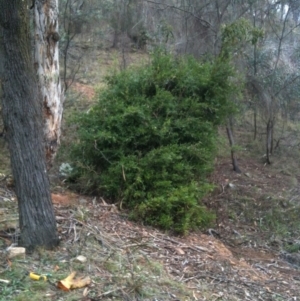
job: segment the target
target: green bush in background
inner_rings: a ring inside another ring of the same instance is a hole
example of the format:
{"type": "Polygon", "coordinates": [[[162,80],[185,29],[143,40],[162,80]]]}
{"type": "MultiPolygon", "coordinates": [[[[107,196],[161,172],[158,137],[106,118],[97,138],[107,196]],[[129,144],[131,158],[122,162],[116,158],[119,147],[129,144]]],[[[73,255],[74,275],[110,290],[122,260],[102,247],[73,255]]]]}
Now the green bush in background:
{"type": "Polygon", "coordinates": [[[215,217],[200,204],[201,198],[213,187],[205,182],[208,173],[212,170],[217,138],[217,127],[233,109],[229,97],[234,89],[229,80],[233,73],[229,65],[208,63],[202,64],[191,58],[177,58],[157,52],[149,65],[123,71],[108,78],[108,87],[100,93],[98,103],[87,112],[76,115],[73,120],[78,126],[78,140],[72,147],[71,156],[73,172],[70,178],[82,192],[101,195],[131,210],[131,218],[165,229],[171,229],[178,233],[187,233],[190,229],[207,226],[215,217]]]}

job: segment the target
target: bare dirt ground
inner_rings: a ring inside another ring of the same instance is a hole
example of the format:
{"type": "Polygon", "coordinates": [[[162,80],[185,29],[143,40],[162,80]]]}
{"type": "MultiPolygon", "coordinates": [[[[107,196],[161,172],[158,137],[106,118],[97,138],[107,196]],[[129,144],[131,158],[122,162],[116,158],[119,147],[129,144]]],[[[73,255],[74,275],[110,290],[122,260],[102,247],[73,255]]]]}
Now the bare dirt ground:
{"type": "MultiPolygon", "coordinates": [[[[230,160],[221,159],[216,164],[216,169],[211,179],[216,185],[216,191],[205,200],[206,204],[217,213],[217,221],[214,229],[209,229],[206,233],[194,232],[185,237],[173,236],[142,225],[133,223],[128,220],[125,212],[97,197],[92,198],[75,194],[59,187],[52,195],[59,231],[62,241],[61,245],[52,256],[59,266],[63,259],[70,264],[69,269],[75,269],[72,259],[75,255],[82,254],[89,258],[89,268],[81,267],[82,273],[91,275],[92,283],[85,297],[67,299],[53,287],[47,288],[45,292],[54,300],[231,300],[299,300],[300,292],[300,276],[298,254],[285,252],[284,246],[293,238],[270,231],[266,224],[266,211],[273,210],[275,196],[278,207],[283,210],[290,208],[286,203],[287,192],[294,202],[298,194],[290,186],[289,176],[275,173],[273,169],[251,159],[240,162],[245,173],[237,174],[231,171],[230,160]],[[142,297],[148,286],[154,286],[148,297],[142,297]],[[107,267],[121,260],[120,267],[107,267]],[[156,276],[149,274],[149,262],[152,271],[156,276]],[[123,280],[115,280],[119,275],[123,280]]],[[[16,233],[11,234],[13,223],[4,212],[9,206],[16,207],[16,201],[12,190],[6,186],[5,181],[1,181],[0,193],[1,221],[0,238],[3,242],[2,255],[5,259],[5,249],[16,237],[16,233]]],[[[34,261],[34,255],[23,268],[47,268],[34,261]]]]}

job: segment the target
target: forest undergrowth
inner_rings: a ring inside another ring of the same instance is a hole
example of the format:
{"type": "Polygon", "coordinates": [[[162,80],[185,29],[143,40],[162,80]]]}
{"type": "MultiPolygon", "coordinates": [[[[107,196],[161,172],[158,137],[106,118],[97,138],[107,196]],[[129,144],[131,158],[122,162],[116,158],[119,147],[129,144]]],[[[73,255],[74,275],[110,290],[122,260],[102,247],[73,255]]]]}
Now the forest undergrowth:
{"type": "MultiPolygon", "coordinates": [[[[213,192],[204,198],[203,203],[216,214],[216,219],[209,229],[203,232],[196,230],[185,236],[178,236],[133,222],[128,219],[127,212],[100,196],[86,196],[70,191],[68,185],[59,175],[59,165],[67,161],[63,153],[58,156],[56,164],[50,174],[52,185],[52,196],[61,243],[55,251],[38,250],[23,257],[8,258],[8,247],[18,242],[17,211],[17,202],[9,178],[9,158],[2,139],[3,147],[0,151],[0,255],[2,259],[0,267],[0,300],[61,300],[66,301],[75,300],[219,300],[296,300],[300,294],[299,284],[300,278],[300,226],[299,159],[300,155],[297,146],[290,147],[288,139],[278,147],[272,158],[272,165],[265,165],[262,138],[255,141],[249,135],[250,125],[247,127],[237,126],[235,132],[236,141],[239,147],[237,155],[242,173],[235,173],[232,169],[230,158],[230,151],[224,129],[220,128],[219,148],[213,171],[208,180],[216,187],[213,192]],[[71,271],[76,271],[78,276],[89,276],[92,282],[88,287],[67,292],[60,291],[55,284],[69,275],[71,271]],[[48,275],[48,281],[34,281],[28,276],[30,271],[42,275],[48,275]]],[[[68,111],[86,109],[94,100],[84,96],[86,91],[95,90],[94,83],[77,83],[71,88],[67,99],[68,111]]],[[[63,144],[71,144],[73,139],[72,128],[63,127],[63,144]]]]}

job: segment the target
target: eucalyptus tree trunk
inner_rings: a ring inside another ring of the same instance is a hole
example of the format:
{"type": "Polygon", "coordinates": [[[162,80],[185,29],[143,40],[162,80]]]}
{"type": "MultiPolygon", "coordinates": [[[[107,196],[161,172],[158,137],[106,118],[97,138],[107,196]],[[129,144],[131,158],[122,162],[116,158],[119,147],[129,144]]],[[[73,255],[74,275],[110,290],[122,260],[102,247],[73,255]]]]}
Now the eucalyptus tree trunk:
{"type": "Polygon", "coordinates": [[[42,120],[43,114],[39,91],[31,54],[28,10],[26,1],[20,0],[0,0],[0,55],[2,59],[0,69],[0,79],[3,91],[2,110],[6,138],[9,146],[12,171],[15,182],[15,191],[17,196],[19,209],[20,243],[28,249],[32,249],[39,245],[48,248],[54,248],[59,242],[56,229],[56,221],[50,195],[50,186],[47,174],[43,138],[42,120]]]}
{"type": "Polygon", "coordinates": [[[34,66],[35,66],[39,81],[40,91],[42,98],[44,118],[44,134],[46,153],[47,166],[50,168],[60,143],[61,127],[61,123],[63,108],[63,95],[61,87],[59,64],[59,51],[58,44],[60,37],[58,31],[58,0],[36,0],[34,7],[35,29],[35,57],[34,66]]]}

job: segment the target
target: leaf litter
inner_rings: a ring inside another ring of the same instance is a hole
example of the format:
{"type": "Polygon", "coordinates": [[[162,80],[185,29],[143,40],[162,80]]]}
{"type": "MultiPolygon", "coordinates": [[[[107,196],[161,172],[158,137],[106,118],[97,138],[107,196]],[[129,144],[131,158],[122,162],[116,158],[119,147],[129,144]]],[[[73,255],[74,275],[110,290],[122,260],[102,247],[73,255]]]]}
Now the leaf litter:
{"type": "MultiPolygon", "coordinates": [[[[172,236],[155,229],[134,223],[128,220],[126,215],[114,205],[107,204],[103,199],[86,197],[66,193],[60,196],[52,195],[61,244],[55,251],[38,250],[24,259],[12,259],[12,265],[7,259],[6,248],[13,243],[17,243],[18,229],[8,231],[7,225],[13,226],[16,220],[17,203],[13,192],[2,185],[0,189],[0,235],[2,264],[0,266],[0,278],[4,281],[13,281],[8,278],[11,270],[34,271],[41,274],[50,274],[47,285],[35,293],[51,300],[154,300],[160,301],[170,300],[298,300],[300,295],[300,273],[296,267],[287,263],[278,252],[263,246],[253,247],[243,241],[239,244],[225,244],[215,231],[208,231],[208,234],[194,232],[185,237],[172,236]],[[80,279],[90,279],[88,287],[67,292],[59,291],[56,286],[56,282],[76,273],[80,279]]],[[[11,296],[26,296],[26,289],[15,286],[11,296]]],[[[19,276],[26,281],[28,288],[32,285],[29,277],[19,276]]],[[[2,299],[0,290],[0,300],[17,300],[8,298],[2,299]]],[[[0,283],[0,288],[10,284],[0,283]]]]}

